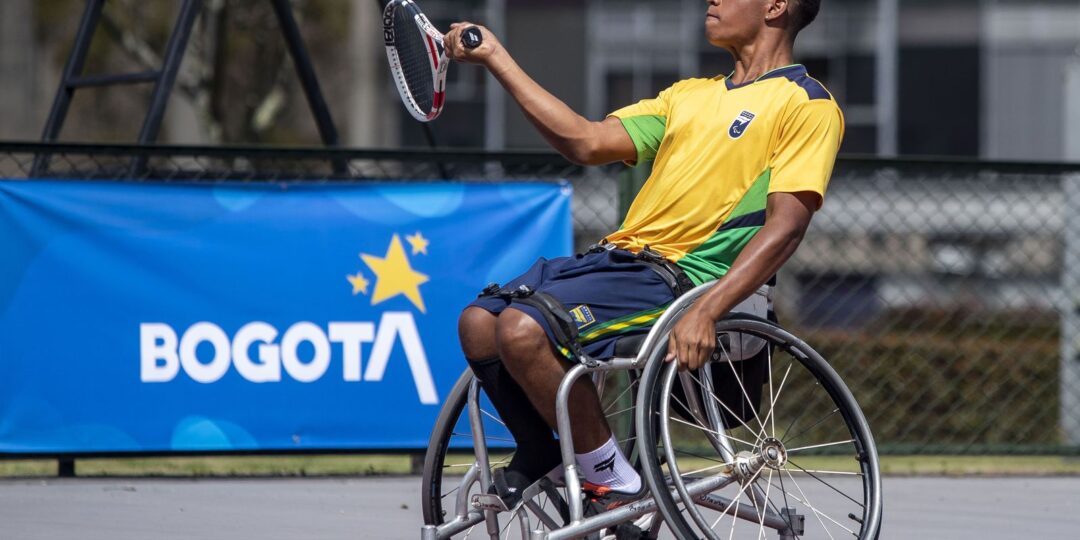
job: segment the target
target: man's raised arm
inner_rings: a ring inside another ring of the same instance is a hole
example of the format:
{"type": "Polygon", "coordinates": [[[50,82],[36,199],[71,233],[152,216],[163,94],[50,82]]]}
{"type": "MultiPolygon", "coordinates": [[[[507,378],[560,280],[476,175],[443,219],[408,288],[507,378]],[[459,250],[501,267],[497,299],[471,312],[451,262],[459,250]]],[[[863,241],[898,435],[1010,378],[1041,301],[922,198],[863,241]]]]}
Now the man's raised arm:
{"type": "Polygon", "coordinates": [[[474,49],[466,49],[461,42],[461,32],[473,23],[454,23],[445,38],[448,56],[458,61],[483,65],[491,72],[519,105],[527,117],[551,146],[570,161],[585,165],[596,165],[620,161],[636,162],[637,154],[635,145],[619,119],[609,118],[599,122],[590,121],[577,113],[556,97],[545,90],[522,70],[492,33],[484,27],[480,27],[483,34],[483,44],[474,49]]]}

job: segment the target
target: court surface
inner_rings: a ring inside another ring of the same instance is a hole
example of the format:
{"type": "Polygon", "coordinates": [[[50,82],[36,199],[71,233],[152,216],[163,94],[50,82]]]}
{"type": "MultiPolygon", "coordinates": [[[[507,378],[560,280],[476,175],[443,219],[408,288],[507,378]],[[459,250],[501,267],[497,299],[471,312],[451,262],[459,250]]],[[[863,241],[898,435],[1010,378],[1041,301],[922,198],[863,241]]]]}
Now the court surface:
{"type": "MultiPolygon", "coordinates": [[[[192,480],[154,479],[76,479],[0,480],[0,540],[66,539],[97,540],[200,539],[258,540],[291,539],[419,539],[419,477],[381,477],[371,478],[192,480]]],[[[882,539],[953,540],[961,539],[1080,538],[1080,478],[885,478],[886,510],[882,539]]]]}

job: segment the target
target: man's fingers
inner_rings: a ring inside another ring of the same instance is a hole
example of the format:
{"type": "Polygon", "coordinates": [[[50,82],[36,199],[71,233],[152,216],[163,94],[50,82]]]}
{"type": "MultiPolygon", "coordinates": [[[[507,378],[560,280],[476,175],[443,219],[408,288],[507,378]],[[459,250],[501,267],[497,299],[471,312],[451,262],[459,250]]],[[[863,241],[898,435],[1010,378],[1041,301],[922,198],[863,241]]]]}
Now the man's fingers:
{"type": "Polygon", "coordinates": [[[701,367],[706,363],[712,354],[711,345],[710,341],[704,341],[699,343],[698,366],[701,367]]]}
{"type": "Polygon", "coordinates": [[[456,60],[460,60],[463,53],[463,48],[460,42],[461,31],[471,23],[464,22],[455,22],[450,25],[450,31],[444,35],[444,45],[447,49],[450,57],[456,60]]]}
{"type": "Polygon", "coordinates": [[[664,362],[669,362],[676,359],[678,356],[678,342],[677,337],[674,331],[669,335],[668,351],[664,362]]]}

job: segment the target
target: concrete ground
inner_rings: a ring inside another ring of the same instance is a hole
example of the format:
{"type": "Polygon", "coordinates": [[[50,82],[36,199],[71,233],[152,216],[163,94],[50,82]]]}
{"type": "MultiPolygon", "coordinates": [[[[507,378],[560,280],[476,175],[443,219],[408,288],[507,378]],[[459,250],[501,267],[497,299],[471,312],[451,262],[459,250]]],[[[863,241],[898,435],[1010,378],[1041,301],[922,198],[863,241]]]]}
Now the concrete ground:
{"type": "MultiPolygon", "coordinates": [[[[137,540],[160,539],[294,540],[301,539],[418,539],[421,522],[419,479],[414,477],[371,478],[182,480],[162,479],[94,479],[0,480],[0,540],[137,540]]],[[[1037,538],[1080,538],[1080,478],[889,478],[884,479],[886,510],[882,538],[929,540],[1006,540],[1037,538]]]]}

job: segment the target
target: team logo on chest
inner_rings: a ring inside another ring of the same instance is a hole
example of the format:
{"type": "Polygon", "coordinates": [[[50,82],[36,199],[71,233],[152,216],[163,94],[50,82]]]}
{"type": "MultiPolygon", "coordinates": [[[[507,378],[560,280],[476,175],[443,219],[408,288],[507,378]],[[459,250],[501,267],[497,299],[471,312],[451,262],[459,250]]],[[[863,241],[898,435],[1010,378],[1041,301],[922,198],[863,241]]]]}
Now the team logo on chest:
{"type": "Polygon", "coordinates": [[[729,130],[729,136],[733,139],[737,139],[741,138],[752,121],[755,119],[756,115],[748,111],[743,110],[734,121],[729,130]]]}

